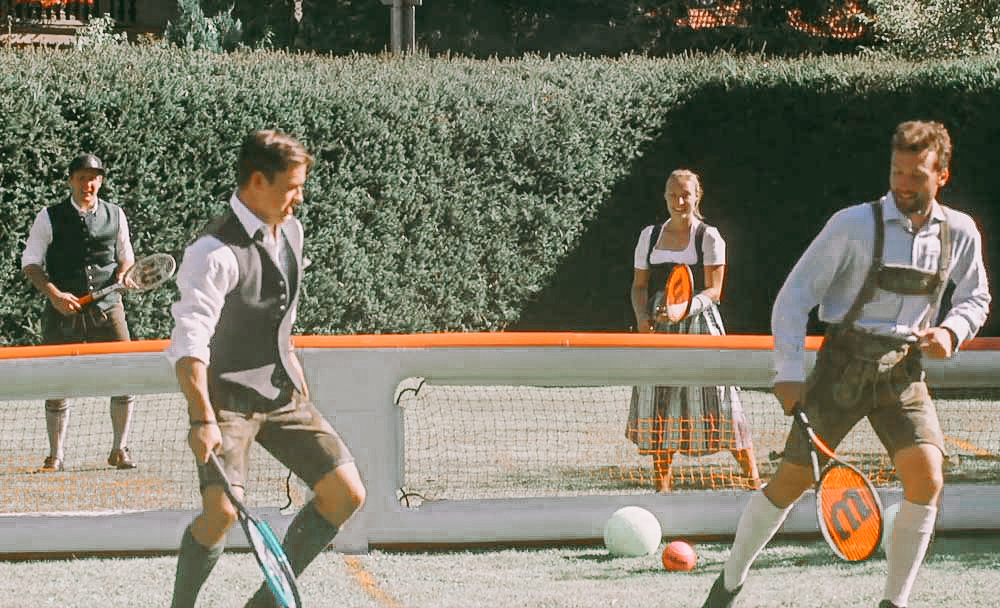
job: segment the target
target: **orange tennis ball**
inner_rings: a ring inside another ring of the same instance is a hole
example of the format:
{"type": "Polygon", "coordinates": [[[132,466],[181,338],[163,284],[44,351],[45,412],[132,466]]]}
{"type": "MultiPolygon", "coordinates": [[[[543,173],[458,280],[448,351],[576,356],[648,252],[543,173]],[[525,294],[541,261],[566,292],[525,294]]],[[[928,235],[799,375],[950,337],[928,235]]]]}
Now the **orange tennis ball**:
{"type": "Polygon", "coordinates": [[[666,545],[662,553],[662,561],[665,569],[669,571],[689,571],[695,568],[697,560],[697,555],[693,547],[685,541],[679,540],[675,540],[666,545]]]}

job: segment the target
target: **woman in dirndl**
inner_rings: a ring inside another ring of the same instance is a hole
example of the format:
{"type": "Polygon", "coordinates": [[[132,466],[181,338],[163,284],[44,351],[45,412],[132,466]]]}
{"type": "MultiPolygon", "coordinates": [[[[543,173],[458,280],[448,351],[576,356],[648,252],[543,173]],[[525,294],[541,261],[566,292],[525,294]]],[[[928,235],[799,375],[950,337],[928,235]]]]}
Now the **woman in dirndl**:
{"type": "MultiPolygon", "coordinates": [[[[725,242],[716,228],[703,222],[700,207],[703,192],[699,177],[690,170],[679,169],[672,172],[666,181],[665,196],[669,217],[663,224],[647,226],[640,234],[635,251],[631,300],[639,332],[724,335],[724,325],[718,308],[725,274],[725,242]],[[675,324],[657,316],[656,310],[663,302],[666,277],[676,264],[689,264],[694,278],[694,294],[688,316],[675,324]]],[[[669,492],[672,485],[672,461],[676,453],[698,457],[729,449],[739,465],[747,485],[756,488],[760,483],[749,427],[740,400],[738,386],[655,386],[634,386],[625,436],[638,446],[640,454],[652,455],[657,491],[669,492]]]]}

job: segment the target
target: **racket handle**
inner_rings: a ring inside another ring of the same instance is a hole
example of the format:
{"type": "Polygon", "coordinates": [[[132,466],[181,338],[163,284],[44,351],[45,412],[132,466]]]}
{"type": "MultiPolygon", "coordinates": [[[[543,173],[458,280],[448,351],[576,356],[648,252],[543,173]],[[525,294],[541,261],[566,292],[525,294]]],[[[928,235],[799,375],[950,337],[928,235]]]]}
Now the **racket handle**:
{"type": "Polygon", "coordinates": [[[806,415],[802,410],[800,404],[796,404],[793,409],[792,413],[798,423],[814,447],[826,457],[830,459],[838,459],[833,450],[826,445],[815,433],[810,424],[806,415]]]}

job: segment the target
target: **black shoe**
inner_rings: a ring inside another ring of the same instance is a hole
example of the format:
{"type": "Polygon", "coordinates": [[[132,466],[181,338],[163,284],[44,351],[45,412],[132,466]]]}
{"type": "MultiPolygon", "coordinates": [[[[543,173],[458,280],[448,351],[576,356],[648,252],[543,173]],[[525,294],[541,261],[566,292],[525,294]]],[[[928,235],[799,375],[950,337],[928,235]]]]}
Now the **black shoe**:
{"type": "Polygon", "coordinates": [[[904,608],[895,605],[891,601],[887,600],[882,600],[879,605],[879,608],[904,608]]]}
{"type": "Polygon", "coordinates": [[[131,457],[128,448],[112,449],[108,459],[108,464],[121,470],[126,469],[132,469],[137,467],[136,463],[131,457]]]}
{"type": "Polygon", "coordinates": [[[701,608],[731,608],[734,604],[735,599],[742,588],[742,585],[731,591],[727,590],[724,585],[724,573],[720,573],[712,587],[708,597],[701,608]]]}

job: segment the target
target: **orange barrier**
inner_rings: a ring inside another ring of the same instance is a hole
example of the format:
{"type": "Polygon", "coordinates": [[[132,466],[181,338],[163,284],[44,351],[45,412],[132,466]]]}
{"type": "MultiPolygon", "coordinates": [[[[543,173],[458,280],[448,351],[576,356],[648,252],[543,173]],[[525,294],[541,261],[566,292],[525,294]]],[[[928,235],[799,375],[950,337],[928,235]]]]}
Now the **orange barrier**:
{"type": "MultiPolygon", "coordinates": [[[[734,335],[724,336],[667,334],[543,332],[446,332],[441,333],[399,334],[327,335],[294,336],[295,347],[304,348],[401,349],[405,348],[548,347],[602,348],[713,348],[729,350],[767,350],[774,347],[771,335],[734,335]]],[[[125,353],[159,352],[168,348],[169,340],[145,340],[143,341],[4,347],[0,348],[0,360],[30,358],[125,353]]],[[[963,346],[963,350],[1000,350],[1000,338],[975,338],[963,346]]],[[[806,337],[806,349],[817,350],[822,342],[822,336],[806,337]]]]}

